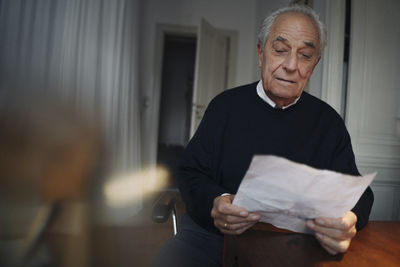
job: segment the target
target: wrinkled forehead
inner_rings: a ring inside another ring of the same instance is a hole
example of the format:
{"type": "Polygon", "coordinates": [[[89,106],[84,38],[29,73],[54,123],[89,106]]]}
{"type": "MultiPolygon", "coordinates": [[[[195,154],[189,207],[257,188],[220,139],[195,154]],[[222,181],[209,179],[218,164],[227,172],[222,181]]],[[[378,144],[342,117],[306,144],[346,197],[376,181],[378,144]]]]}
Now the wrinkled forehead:
{"type": "Polygon", "coordinates": [[[271,28],[271,30],[267,40],[269,41],[275,40],[280,37],[286,38],[293,37],[301,40],[306,43],[312,43],[318,50],[320,45],[320,40],[319,31],[318,27],[312,18],[304,14],[296,12],[288,12],[278,16],[275,21],[271,28]]]}

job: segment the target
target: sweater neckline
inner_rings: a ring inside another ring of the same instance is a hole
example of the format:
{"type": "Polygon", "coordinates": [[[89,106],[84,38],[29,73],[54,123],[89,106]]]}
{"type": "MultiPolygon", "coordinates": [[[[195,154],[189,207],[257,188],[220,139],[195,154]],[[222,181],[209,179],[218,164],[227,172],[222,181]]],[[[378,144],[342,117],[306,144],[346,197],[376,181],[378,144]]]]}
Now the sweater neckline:
{"type": "Polygon", "coordinates": [[[270,112],[272,112],[276,114],[285,114],[290,113],[294,110],[296,110],[299,106],[303,104],[303,102],[305,95],[303,91],[302,94],[299,100],[295,104],[288,107],[284,109],[275,108],[270,105],[267,103],[262,99],[260,97],[257,93],[257,91],[256,87],[258,82],[256,82],[252,90],[252,96],[256,98],[259,105],[270,112]]]}

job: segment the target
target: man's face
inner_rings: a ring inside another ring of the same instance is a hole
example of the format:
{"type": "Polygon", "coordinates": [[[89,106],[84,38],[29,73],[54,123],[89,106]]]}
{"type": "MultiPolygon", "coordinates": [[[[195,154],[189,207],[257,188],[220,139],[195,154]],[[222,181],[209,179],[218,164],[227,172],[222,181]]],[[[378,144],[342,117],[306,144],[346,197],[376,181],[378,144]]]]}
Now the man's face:
{"type": "Polygon", "coordinates": [[[303,14],[295,13],[286,13],[281,15],[275,20],[265,45],[264,50],[258,44],[258,59],[261,70],[262,82],[267,95],[280,107],[288,105],[301,95],[315,67],[319,60],[319,34],[317,26],[313,24],[312,20],[303,14]]]}

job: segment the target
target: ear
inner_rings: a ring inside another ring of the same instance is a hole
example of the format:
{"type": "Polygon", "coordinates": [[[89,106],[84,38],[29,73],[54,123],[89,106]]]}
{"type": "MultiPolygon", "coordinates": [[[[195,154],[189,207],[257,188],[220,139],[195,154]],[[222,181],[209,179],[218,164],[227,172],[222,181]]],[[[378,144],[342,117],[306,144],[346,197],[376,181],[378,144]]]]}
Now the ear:
{"type": "Polygon", "coordinates": [[[261,47],[260,43],[258,43],[257,46],[258,61],[258,65],[261,69],[262,66],[263,54],[263,49],[261,47]]]}

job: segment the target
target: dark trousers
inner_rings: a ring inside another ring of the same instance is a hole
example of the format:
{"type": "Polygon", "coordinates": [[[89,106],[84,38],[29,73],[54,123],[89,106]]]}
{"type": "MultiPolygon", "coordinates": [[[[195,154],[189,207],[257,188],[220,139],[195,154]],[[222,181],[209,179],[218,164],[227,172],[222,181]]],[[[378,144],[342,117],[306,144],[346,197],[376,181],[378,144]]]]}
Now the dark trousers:
{"type": "Polygon", "coordinates": [[[223,240],[223,236],[207,231],[195,223],[188,214],[183,214],[180,223],[180,229],[177,235],[167,241],[164,245],[155,259],[152,266],[161,267],[168,267],[172,266],[183,267],[218,267],[222,266],[223,240]]]}

